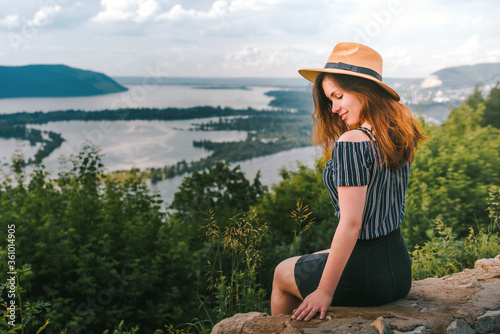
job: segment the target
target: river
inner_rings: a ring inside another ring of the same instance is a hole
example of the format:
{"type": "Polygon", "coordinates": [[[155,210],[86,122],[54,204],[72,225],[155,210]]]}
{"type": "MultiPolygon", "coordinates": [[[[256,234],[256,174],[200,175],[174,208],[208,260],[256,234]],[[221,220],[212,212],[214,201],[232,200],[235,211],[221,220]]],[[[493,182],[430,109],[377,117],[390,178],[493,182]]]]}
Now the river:
{"type": "MultiPolygon", "coordinates": [[[[77,153],[84,143],[90,143],[99,147],[103,155],[103,162],[107,171],[126,170],[132,168],[162,167],[166,165],[172,165],[183,160],[190,162],[208,156],[210,151],[192,146],[192,140],[231,141],[239,141],[246,138],[246,131],[193,131],[193,124],[218,119],[218,118],[165,121],[75,121],[53,122],[40,125],[29,125],[29,127],[60,133],[66,141],[43,162],[47,169],[54,175],[59,171],[59,157],[77,153]]],[[[122,106],[126,103],[128,107],[191,107],[199,105],[206,105],[237,108],[269,109],[268,104],[271,98],[263,94],[277,87],[252,87],[248,89],[198,89],[188,86],[159,86],[147,90],[142,86],[129,86],[129,91],[123,93],[89,97],[65,98],[38,98],[6,99],[0,100],[0,109],[2,113],[46,111],[74,109],[75,110],[92,110],[111,109],[122,106]],[[139,95],[139,88],[147,92],[144,96],[139,95]]],[[[258,170],[261,170],[261,183],[268,185],[279,180],[279,170],[283,165],[293,169],[298,161],[313,165],[316,153],[311,146],[287,151],[252,159],[238,163],[248,179],[253,180],[258,170]]],[[[17,142],[12,139],[0,139],[0,163],[6,166],[16,148],[22,150],[26,158],[33,157],[38,147],[31,147],[25,142],[17,142]]],[[[170,202],[184,176],[158,182],[153,188],[158,189],[165,202],[170,202]]]]}

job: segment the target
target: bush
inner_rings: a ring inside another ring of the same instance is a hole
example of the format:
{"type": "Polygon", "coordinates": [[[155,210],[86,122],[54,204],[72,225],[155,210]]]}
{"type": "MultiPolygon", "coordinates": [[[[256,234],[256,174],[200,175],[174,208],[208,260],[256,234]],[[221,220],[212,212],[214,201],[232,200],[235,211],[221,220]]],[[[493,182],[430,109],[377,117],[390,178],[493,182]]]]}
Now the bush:
{"type": "Polygon", "coordinates": [[[403,235],[410,248],[415,245],[424,243],[432,233],[434,221],[438,218],[450,226],[459,237],[465,238],[469,233],[469,226],[474,226],[477,231],[482,228],[486,229],[491,222],[486,212],[488,189],[493,185],[500,185],[500,130],[489,126],[484,128],[480,126],[484,105],[480,104],[478,108],[474,110],[469,104],[465,103],[452,111],[446,122],[439,126],[424,125],[424,133],[431,138],[423,143],[416,153],[416,157],[412,166],[406,199],[406,211],[402,229],[403,235]]]}
{"type": "MultiPolygon", "coordinates": [[[[47,316],[51,323],[43,333],[57,333],[65,328],[68,333],[100,333],[124,320],[129,324],[140,324],[141,331],[150,332],[166,323],[186,321],[196,316],[199,260],[182,240],[182,228],[174,224],[168,224],[158,194],[152,194],[139,176],[132,173],[126,178],[118,182],[104,175],[99,153],[96,148],[86,147],[75,157],[70,160],[67,168],[53,181],[41,165],[30,175],[24,175],[21,169],[15,168],[14,175],[5,177],[0,192],[0,229],[7,232],[7,225],[16,225],[16,262],[19,267],[25,263],[31,263],[32,275],[23,279],[23,286],[30,300],[43,300],[51,303],[51,309],[47,316]]],[[[46,322],[40,317],[33,317],[27,326],[27,332],[33,333],[46,322]]],[[[7,260],[0,263],[0,281],[5,282],[7,260]]],[[[6,250],[6,237],[0,240],[0,251],[6,250]]]]}
{"type": "Polygon", "coordinates": [[[417,246],[411,254],[412,262],[412,270],[413,280],[420,280],[429,277],[441,277],[462,271],[467,268],[474,268],[475,261],[482,258],[489,258],[500,254],[500,237],[498,233],[490,233],[482,228],[477,235],[471,227],[468,237],[462,240],[457,239],[451,228],[446,226],[443,222],[437,219],[436,224],[435,232],[431,239],[421,247],[417,246]]]}

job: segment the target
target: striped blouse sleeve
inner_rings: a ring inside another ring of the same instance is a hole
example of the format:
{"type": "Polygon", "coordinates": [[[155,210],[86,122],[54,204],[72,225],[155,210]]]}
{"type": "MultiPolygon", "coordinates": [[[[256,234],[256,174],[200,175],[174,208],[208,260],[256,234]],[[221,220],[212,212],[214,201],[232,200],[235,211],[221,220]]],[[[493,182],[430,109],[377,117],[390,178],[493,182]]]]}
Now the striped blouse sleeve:
{"type": "Polygon", "coordinates": [[[370,142],[337,142],[334,146],[332,155],[334,184],[336,187],[343,186],[364,186],[369,184],[371,175],[371,168],[373,161],[370,157],[370,142]]]}

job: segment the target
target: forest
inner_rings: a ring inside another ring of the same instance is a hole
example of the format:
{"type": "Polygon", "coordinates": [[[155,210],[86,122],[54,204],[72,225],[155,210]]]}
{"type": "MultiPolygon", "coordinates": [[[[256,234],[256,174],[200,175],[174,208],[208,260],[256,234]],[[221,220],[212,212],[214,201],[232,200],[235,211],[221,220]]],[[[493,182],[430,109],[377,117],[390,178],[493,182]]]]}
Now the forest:
{"type": "MultiPolygon", "coordinates": [[[[338,222],[321,178],[326,159],[318,159],[313,168],[298,164],[296,169],[282,169],[280,181],[268,187],[261,184],[258,173],[254,180],[248,180],[239,168],[222,161],[186,175],[173,200],[166,208],[158,193],[149,190],[144,173],[134,170],[122,175],[105,174],[98,147],[86,146],[78,154],[62,160],[59,175],[50,175],[40,163],[29,175],[23,168],[25,160],[21,152],[13,154],[11,166],[0,175],[0,223],[2,234],[0,241],[0,300],[3,316],[0,320],[0,333],[208,333],[217,322],[236,313],[254,311],[269,312],[269,300],[274,267],[285,258],[328,248],[338,222]],[[12,300],[14,300],[14,326],[10,322],[12,300]]],[[[440,125],[421,120],[421,126],[428,139],[420,145],[413,163],[406,200],[406,214],[401,228],[413,262],[413,279],[440,277],[472,267],[478,258],[493,257],[500,252],[500,88],[496,86],[484,98],[479,88],[460,105],[452,109],[447,120],[440,125]]],[[[213,143],[201,141],[198,145],[217,150],[213,143]]],[[[310,134],[302,125],[295,129],[310,134]]],[[[213,123],[210,127],[224,127],[213,123]]]]}

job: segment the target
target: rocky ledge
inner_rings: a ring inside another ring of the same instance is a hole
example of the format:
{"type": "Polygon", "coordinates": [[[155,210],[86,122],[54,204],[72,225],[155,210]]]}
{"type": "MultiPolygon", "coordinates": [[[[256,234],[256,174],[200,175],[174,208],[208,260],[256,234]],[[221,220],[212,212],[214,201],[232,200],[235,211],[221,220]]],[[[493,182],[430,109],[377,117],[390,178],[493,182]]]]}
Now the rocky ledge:
{"type": "Polygon", "coordinates": [[[414,281],[409,295],[405,298],[383,306],[358,308],[352,307],[329,307],[326,320],[313,319],[307,322],[292,321],[290,316],[270,316],[264,313],[254,312],[243,314],[237,314],[218,323],[212,330],[212,334],[235,334],[280,333],[284,334],[349,333],[387,334],[392,333],[419,334],[444,333],[464,334],[473,333],[500,333],[500,254],[494,258],[477,260],[475,268],[441,278],[429,278],[419,281],[414,281]]]}

